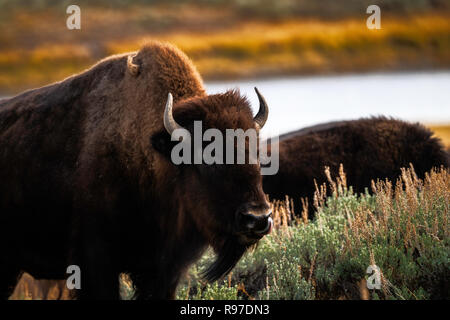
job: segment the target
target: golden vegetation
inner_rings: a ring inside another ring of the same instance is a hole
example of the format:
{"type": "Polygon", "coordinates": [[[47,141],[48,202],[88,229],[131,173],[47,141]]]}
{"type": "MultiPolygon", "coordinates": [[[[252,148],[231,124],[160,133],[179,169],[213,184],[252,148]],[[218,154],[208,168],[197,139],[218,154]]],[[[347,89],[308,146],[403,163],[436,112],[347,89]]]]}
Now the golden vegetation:
{"type": "Polygon", "coordinates": [[[450,125],[429,125],[428,127],[433,131],[436,136],[440,138],[445,146],[449,149],[450,149],[450,125]]]}
{"type": "MultiPolygon", "coordinates": [[[[58,31],[51,31],[52,16],[48,16],[43,31],[51,37],[45,41],[37,41],[31,46],[5,46],[0,52],[0,92],[16,92],[25,88],[38,86],[64,78],[89,66],[102,57],[113,54],[136,50],[148,39],[157,39],[174,43],[190,56],[205,79],[215,79],[294,74],[303,74],[402,69],[439,68],[450,66],[450,21],[446,14],[429,14],[417,16],[382,18],[382,30],[370,30],[365,27],[365,17],[330,21],[309,18],[275,21],[243,20],[224,27],[214,28],[211,21],[200,21],[205,27],[169,29],[158,32],[135,27],[136,21],[128,21],[122,14],[106,12],[104,21],[110,21],[115,33],[107,29],[106,23],[99,24],[105,28],[100,30],[94,21],[102,21],[98,16],[102,12],[96,12],[97,20],[92,13],[87,13],[85,27],[90,31],[69,31],[59,27],[58,31]]],[[[10,43],[15,35],[7,34],[1,41],[10,43]]],[[[27,25],[34,26],[33,15],[28,15],[27,25]]],[[[19,14],[14,23],[24,23],[24,18],[19,14]]],[[[228,16],[225,11],[222,16],[215,15],[217,19],[224,19],[228,16]]],[[[185,19],[195,19],[188,15],[185,19]]]]}
{"type": "Polygon", "coordinates": [[[30,275],[28,273],[24,273],[21,278],[14,291],[10,298],[12,300],[70,300],[70,293],[66,286],[66,282],[62,280],[57,281],[53,280],[36,280],[30,275]]]}

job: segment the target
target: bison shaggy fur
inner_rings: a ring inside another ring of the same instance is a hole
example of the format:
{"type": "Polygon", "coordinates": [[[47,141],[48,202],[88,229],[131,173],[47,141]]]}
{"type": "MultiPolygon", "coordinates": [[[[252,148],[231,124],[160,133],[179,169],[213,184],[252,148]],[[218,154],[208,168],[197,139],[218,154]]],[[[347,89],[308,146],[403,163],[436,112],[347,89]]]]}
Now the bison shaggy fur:
{"type": "Polygon", "coordinates": [[[170,160],[170,151],[173,144],[163,122],[163,114],[169,91],[173,96],[173,114],[176,121],[192,132],[194,120],[202,120],[204,129],[257,129],[248,100],[236,91],[207,96],[200,77],[190,60],[179,50],[168,44],[151,42],[137,52],[109,57],[84,72],[48,86],[28,91],[0,103],[0,298],[7,298],[23,270],[38,279],[65,279],[68,265],[78,265],[81,270],[81,289],[72,291],[80,299],[119,299],[119,275],[124,272],[130,276],[138,299],[157,299],[174,298],[178,281],[188,267],[211,245],[219,256],[207,273],[207,278],[214,280],[227,273],[246,250],[260,238],[237,228],[235,213],[243,207],[254,212],[266,212],[269,208],[262,186],[259,165],[231,165],[220,168],[202,165],[174,165],[170,160]]]}
{"type": "Polygon", "coordinates": [[[314,213],[312,206],[316,180],[318,185],[328,182],[323,167],[328,166],[333,177],[338,174],[340,164],[343,164],[347,179],[347,184],[352,187],[355,192],[360,193],[371,187],[371,180],[382,179],[388,179],[395,182],[401,172],[401,167],[408,167],[412,164],[417,175],[423,179],[426,172],[434,167],[449,166],[449,156],[438,138],[434,137],[432,132],[420,124],[415,124],[383,117],[376,117],[356,120],[326,123],[302,129],[280,136],[279,141],[279,170],[276,175],[264,176],[263,183],[265,192],[273,199],[284,200],[286,195],[294,199],[295,213],[301,213],[300,197],[308,197],[310,218],[314,213]]]}

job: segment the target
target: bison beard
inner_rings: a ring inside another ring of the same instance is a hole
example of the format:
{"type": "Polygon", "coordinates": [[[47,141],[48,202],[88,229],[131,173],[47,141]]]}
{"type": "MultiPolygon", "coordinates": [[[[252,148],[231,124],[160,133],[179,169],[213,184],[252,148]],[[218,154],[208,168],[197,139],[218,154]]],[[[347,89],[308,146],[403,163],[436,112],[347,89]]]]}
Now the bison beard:
{"type": "Polygon", "coordinates": [[[234,239],[227,239],[218,254],[215,261],[204,271],[202,272],[201,276],[206,280],[210,282],[216,281],[230,272],[234,267],[240,259],[247,249],[247,247],[240,244],[234,239]]]}

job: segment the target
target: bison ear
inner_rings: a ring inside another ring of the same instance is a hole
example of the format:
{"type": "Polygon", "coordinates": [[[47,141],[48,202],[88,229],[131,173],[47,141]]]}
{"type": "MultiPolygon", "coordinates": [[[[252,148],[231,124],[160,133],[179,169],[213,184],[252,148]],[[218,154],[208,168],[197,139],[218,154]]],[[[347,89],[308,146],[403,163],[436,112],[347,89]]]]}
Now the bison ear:
{"type": "Polygon", "coordinates": [[[173,141],[172,142],[171,137],[165,130],[157,133],[152,136],[151,135],[150,142],[151,144],[154,149],[169,159],[170,159],[171,155],[171,152],[174,146],[178,143],[177,141],[173,141]]]}
{"type": "Polygon", "coordinates": [[[138,75],[140,70],[139,65],[134,63],[133,60],[136,55],[137,54],[132,54],[134,55],[129,55],[127,61],[127,65],[128,71],[129,71],[131,75],[136,76],[138,75]]]}

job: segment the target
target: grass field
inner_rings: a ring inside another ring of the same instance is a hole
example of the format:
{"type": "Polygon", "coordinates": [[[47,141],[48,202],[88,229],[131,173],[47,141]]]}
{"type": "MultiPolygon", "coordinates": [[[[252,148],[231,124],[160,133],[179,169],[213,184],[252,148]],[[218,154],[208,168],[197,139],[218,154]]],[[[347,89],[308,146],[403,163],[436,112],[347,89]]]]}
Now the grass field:
{"type": "MultiPolygon", "coordinates": [[[[398,183],[384,182],[374,183],[372,187],[373,195],[368,194],[357,196],[346,185],[346,179],[344,173],[335,179],[328,174],[333,197],[325,198],[322,192],[317,192],[317,218],[311,222],[306,219],[295,218],[288,202],[275,204],[276,231],[263,239],[255,251],[247,254],[239,263],[228,278],[221,282],[210,285],[203,282],[199,277],[199,272],[212,261],[214,255],[208,254],[191,270],[189,276],[179,291],[178,298],[183,299],[386,299],[449,299],[450,245],[449,231],[450,205],[450,171],[432,171],[423,181],[416,178],[413,170],[403,170],[398,183]],[[366,271],[369,265],[377,265],[380,271],[380,289],[368,290],[366,283],[370,280],[366,271]]],[[[307,217],[304,209],[303,216],[307,217]]]]}

